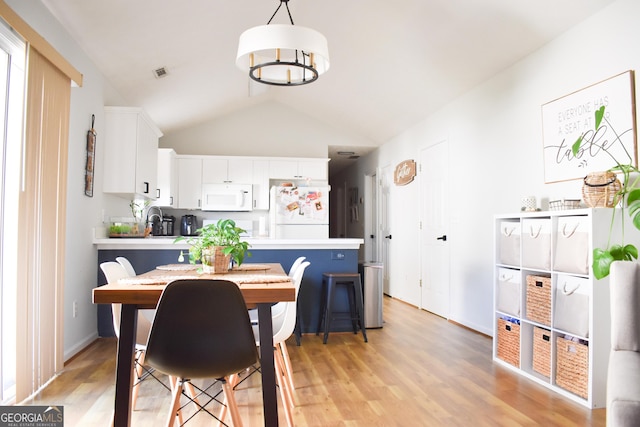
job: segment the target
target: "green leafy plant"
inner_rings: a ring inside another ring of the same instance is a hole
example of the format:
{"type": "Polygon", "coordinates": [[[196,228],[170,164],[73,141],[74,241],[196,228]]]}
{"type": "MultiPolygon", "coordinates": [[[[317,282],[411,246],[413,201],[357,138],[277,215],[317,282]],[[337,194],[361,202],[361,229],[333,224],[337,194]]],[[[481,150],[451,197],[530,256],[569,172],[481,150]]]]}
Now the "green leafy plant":
{"type": "MultiPolygon", "coordinates": [[[[638,258],[638,250],[633,244],[624,244],[624,225],[625,205],[635,228],[640,230],[640,190],[637,186],[640,179],[640,170],[632,164],[633,158],[621,143],[628,161],[620,162],[608,149],[613,145],[606,142],[597,147],[612,158],[616,165],[608,170],[622,176],[622,186],[617,192],[614,199],[614,206],[620,206],[621,230],[622,240],[620,244],[611,244],[611,237],[615,221],[616,209],[613,210],[609,233],[609,237],[606,248],[595,248],[593,252],[593,262],[592,266],[595,278],[600,279],[609,275],[611,263],[615,261],[632,261],[638,258]]],[[[605,106],[601,106],[595,113],[595,130],[583,133],[572,146],[572,154],[578,158],[583,150],[588,150],[594,144],[596,137],[605,125],[614,132],[616,141],[621,141],[620,137],[607,119],[605,113],[605,106]]]]}
{"type": "Polygon", "coordinates": [[[143,217],[144,211],[148,206],[150,202],[148,200],[142,201],[140,201],[132,200],[129,205],[133,216],[136,221],[139,222],[143,222],[144,218],[143,217]]]}
{"type": "MultiPolygon", "coordinates": [[[[228,219],[221,219],[216,222],[203,227],[197,230],[198,236],[181,236],[175,239],[174,242],[184,241],[190,245],[189,254],[189,263],[194,264],[201,260],[203,254],[203,250],[217,246],[222,247],[224,255],[230,255],[236,265],[240,265],[243,263],[245,256],[252,256],[248,251],[249,245],[247,241],[242,241],[240,235],[247,231],[235,225],[235,221],[228,219]]],[[[179,258],[180,263],[184,260],[184,255],[181,250],[179,258]]]]}

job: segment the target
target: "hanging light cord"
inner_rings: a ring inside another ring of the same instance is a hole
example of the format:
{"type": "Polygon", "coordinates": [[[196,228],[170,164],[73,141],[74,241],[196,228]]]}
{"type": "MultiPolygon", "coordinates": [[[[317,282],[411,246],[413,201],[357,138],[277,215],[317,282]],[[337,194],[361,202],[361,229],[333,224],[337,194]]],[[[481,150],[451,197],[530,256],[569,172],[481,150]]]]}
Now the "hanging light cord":
{"type": "Polygon", "coordinates": [[[269,25],[279,10],[283,3],[285,4],[290,21],[290,22],[293,26],[294,24],[290,11],[288,7],[288,0],[280,0],[280,3],[276,10],[269,20],[267,24],[268,25],[269,25]]]}
{"type": "MultiPolygon", "coordinates": [[[[292,16],[288,7],[288,0],[280,0],[280,3],[276,10],[267,23],[268,26],[278,12],[284,2],[288,14],[291,25],[295,25],[293,21],[292,16]]],[[[306,57],[310,55],[301,50],[303,62],[302,63],[306,65],[306,57]]],[[[295,53],[295,62],[297,63],[299,62],[298,55],[298,51],[296,48],[295,53]]],[[[303,69],[303,80],[307,79],[306,78],[306,71],[307,70],[303,69]]]]}

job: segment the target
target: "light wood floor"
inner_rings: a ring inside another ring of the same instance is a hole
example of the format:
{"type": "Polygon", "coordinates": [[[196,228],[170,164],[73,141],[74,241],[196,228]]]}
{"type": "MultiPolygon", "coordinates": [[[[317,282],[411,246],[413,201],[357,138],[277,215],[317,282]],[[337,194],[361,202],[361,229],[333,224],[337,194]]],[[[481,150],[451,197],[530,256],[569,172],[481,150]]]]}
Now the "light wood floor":
{"type": "MultiPolygon", "coordinates": [[[[327,344],[323,346],[321,336],[305,335],[299,348],[292,339],[288,346],[294,369],[297,404],[293,418],[298,426],[604,426],[605,409],[589,410],[492,362],[492,342],[489,338],[393,299],[384,298],[385,324],[383,328],[368,330],[369,343],[364,343],[361,334],[331,334],[327,344]]],[[[116,343],[114,339],[100,339],[70,362],[59,376],[29,404],[64,405],[65,426],[109,426],[113,405],[116,343]]],[[[169,400],[169,393],[153,379],[142,384],[137,408],[133,416],[132,426],[154,427],[164,422],[169,400]]],[[[259,375],[253,375],[238,387],[236,394],[246,427],[263,425],[259,375]]],[[[187,426],[213,425],[210,418],[198,415],[187,426]]],[[[280,409],[280,425],[286,425],[280,409]]]]}

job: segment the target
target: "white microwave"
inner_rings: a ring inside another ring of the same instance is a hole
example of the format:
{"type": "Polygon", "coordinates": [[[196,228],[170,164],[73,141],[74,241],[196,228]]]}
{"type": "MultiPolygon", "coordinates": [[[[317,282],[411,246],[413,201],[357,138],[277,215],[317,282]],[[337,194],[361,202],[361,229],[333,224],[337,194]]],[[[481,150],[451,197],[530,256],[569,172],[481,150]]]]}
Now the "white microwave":
{"type": "Polygon", "coordinates": [[[253,203],[252,194],[252,184],[203,184],[202,189],[202,198],[201,211],[251,211],[253,203]]]}

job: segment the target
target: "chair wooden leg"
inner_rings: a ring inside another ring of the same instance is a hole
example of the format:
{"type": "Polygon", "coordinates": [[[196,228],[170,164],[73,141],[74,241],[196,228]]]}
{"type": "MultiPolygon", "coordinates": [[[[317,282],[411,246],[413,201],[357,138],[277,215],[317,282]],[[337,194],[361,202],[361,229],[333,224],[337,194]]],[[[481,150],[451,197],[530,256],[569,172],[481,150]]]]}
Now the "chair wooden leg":
{"type": "Polygon", "coordinates": [[[283,365],[282,358],[280,353],[277,349],[274,353],[275,360],[274,363],[276,378],[278,383],[284,411],[288,426],[293,427],[292,406],[292,402],[289,388],[286,380],[283,376],[282,367],[283,365]]]}
{"type": "Polygon", "coordinates": [[[222,382],[222,388],[224,393],[227,406],[229,410],[234,427],[242,427],[242,422],[235,398],[233,389],[230,385],[227,376],[222,382]]]}
{"type": "Polygon", "coordinates": [[[275,360],[280,366],[281,375],[278,379],[279,383],[282,383],[281,387],[285,387],[285,391],[288,399],[288,403],[292,411],[295,407],[295,403],[293,391],[290,386],[290,380],[286,368],[286,363],[284,359],[283,355],[279,346],[276,346],[274,350],[274,356],[275,360]]]}
{"type": "Polygon", "coordinates": [[[132,400],[131,407],[134,411],[136,408],[137,399],[140,385],[140,379],[143,374],[143,366],[145,358],[145,354],[144,351],[136,351],[135,360],[137,361],[134,372],[135,373],[134,378],[134,385],[132,389],[132,400]]]}
{"type": "Polygon", "coordinates": [[[172,388],[172,402],[168,417],[166,427],[173,427],[175,419],[177,415],[180,417],[180,424],[182,424],[182,418],[179,410],[180,404],[180,396],[181,398],[183,384],[182,379],[177,378],[173,378],[172,381],[175,384],[172,388]]]}
{"type": "Polygon", "coordinates": [[[200,405],[200,404],[197,398],[197,392],[196,392],[194,387],[191,382],[187,382],[184,386],[186,389],[192,400],[198,405],[200,405]]]}
{"type": "Polygon", "coordinates": [[[296,390],[293,381],[293,372],[291,363],[287,347],[285,341],[282,341],[279,345],[284,361],[285,367],[285,373],[287,376],[289,381],[289,385],[292,392],[296,390]]]}

